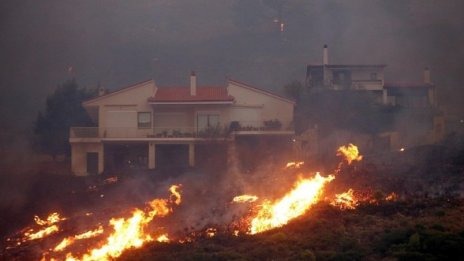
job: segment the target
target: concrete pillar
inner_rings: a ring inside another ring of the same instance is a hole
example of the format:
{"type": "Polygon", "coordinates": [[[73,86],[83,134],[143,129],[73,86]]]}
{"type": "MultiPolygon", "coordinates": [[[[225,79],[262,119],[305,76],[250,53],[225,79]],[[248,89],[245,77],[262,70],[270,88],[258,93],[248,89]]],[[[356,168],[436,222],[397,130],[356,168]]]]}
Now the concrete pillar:
{"type": "Polygon", "coordinates": [[[148,152],[148,169],[155,169],[155,160],[156,150],[156,146],[155,142],[149,142],[148,147],[149,145],[148,152]]]}
{"type": "Polygon", "coordinates": [[[103,143],[101,143],[99,144],[98,155],[98,173],[100,174],[104,172],[104,147],[103,143]]]}
{"type": "Polygon", "coordinates": [[[194,167],[195,165],[195,145],[192,143],[190,143],[189,146],[189,165],[190,167],[194,167]]]}
{"type": "Polygon", "coordinates": [[[383,89],[382,96],[382,100],[384,105],[386,105],[388,102],[388,94],[386,89],[383,89]]]}

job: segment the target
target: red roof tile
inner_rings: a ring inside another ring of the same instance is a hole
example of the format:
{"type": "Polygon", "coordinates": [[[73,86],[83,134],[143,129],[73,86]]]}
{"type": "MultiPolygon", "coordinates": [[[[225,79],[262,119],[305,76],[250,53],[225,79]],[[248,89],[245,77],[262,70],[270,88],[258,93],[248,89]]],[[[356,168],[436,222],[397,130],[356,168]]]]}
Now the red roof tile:
{"type": "Polygon", "coordinates": [[[231,102],[235,99],[227,93],[227,89],[223,87],[197,87],[195,96],[190,95],[190,88],[186,87],[163,87],[158,89],[153,97],[149,98],[149,102],[220,102],[227,101],[231,102]]]}

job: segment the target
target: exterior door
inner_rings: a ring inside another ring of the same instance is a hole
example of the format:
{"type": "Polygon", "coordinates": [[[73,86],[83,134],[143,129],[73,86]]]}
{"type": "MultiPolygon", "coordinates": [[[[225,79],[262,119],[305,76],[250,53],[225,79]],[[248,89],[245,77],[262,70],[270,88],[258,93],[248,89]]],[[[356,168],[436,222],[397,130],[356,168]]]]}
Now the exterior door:
{"type": "Polygon", "coordinates": [[[98,152],[88,152],[86,156],[87,168],[87,172],[89,175],[93,175],[98,174],[98,152]]]}

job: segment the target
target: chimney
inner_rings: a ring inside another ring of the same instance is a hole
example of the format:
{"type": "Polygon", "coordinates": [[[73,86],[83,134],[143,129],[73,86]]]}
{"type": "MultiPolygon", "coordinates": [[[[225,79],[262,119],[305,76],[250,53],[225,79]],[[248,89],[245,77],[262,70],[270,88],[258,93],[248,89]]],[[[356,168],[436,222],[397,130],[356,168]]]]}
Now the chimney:
{"type": "Polygon", "coordinates": [[[327,44],[325,44],[323,50],[323,65],[327,65],[329,64],[328,57],[328,48],[327,44]]]}
{"type": "Polygon", "coordinates": [[[190,77],[190,94],[191,96],[195,96],[196,94],[196,90],[197,84],[196,79],[196,75],[194,71],[192,71],[190,77]]]}
{"type": "Polygon", "coordinates": [[[425,67],[423,73],[423,80],[424,84],[432,84],[431,79],[430,71],[429,67],[425,67]]]}

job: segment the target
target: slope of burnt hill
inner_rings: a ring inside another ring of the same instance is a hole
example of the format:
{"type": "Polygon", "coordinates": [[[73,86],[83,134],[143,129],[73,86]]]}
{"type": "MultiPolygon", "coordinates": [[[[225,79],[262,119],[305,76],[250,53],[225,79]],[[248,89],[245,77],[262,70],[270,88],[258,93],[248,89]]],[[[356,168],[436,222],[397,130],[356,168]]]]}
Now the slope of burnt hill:
{"type": "Polygon", "coordinates": [[[212,238],[199,238],[192,243],[158,243],[149,245],[139,250],[132,251],[124,255],[120,260],[380,260],[386,258],[385,260],[456,260],[464,255],[464,202],[460,200],[442,198],[431,200],[418,199],[409,201],[386,202],[376,205],[362,206],[355,210],[343,211],[323,203],[319,204],[305,215],[284,227],[253,236],[244,235],[236,237],[230,234],[219,234],[212,238]]]}

